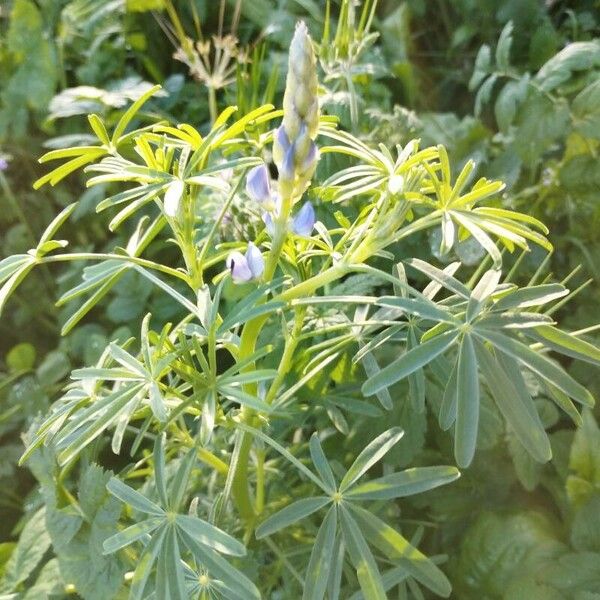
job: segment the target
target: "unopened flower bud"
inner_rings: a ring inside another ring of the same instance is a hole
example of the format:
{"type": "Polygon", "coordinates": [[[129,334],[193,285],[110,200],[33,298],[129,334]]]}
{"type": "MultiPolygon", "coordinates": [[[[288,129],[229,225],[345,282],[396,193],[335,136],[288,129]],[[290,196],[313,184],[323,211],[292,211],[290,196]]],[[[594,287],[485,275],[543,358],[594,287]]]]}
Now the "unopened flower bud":
{"type": "Polygon", "coordinates": [[[290,46],[288,71],[283,105],[284,115],[282,124],[274,135],[273,146],[273,156],[279,170],[279,181],[280,193],[285,196],[299,197],[307,186],[313,173],[318,156],[314,142],[318,130],[319,114],[317,91],[318,84],[316,72],[316,62],[311,40],[305,24],[301,22],[297,26],[290,46]]]}

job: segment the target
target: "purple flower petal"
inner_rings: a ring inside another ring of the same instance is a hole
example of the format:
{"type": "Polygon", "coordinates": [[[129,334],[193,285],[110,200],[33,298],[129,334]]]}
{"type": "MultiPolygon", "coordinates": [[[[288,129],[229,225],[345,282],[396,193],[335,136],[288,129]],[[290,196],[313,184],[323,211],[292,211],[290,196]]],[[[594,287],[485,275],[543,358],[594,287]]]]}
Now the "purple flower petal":
{"type": "Polygon", "coordinates": [[[259,278],[262,274],[264,270],[264,260],[262,255],[260,251],[253,242],[249,242],[247,250],[245,256],[248,266],[252,274],[252,277],[255,279],[259,278]]]}
{"type": "Polygon", "coordinates": [[[274,224],[273,219],[271,213],[267,212],[265,212],[262,216],[263,221],[265,224],[267,232],[272,236],[274,235],[274,224]]]}
{"type": "Polygon", "coordinates": [[[270,200],[271,193],[269,173],[265,165],[259,165],[250,170],[246,179],[246,190],[253,199],[259,202],[264,202],[270,200]]]}
{"type": "Polygon", "coordinates": [[[290,142],[284,127],[283,124],[276,130],[275,136],[276,135],[277,142],[278,142],[284,152],[287,152],[290,146],[290,142]]]}
{"type": "Polygon", "coordinates": [[[318,158],[318,152],[316,144],[312,141],[311,141],[307,155],[303,162],[302,171],[305,172],[312,168],[318,158]]]}
{"type": "Polygon", "coordinates": [[[294,179],[294,173],[295,147],[293,143],[287,150],[285,154],[283,162],[281,166],[280,173],[280,178],[290,181],[294,179]]]}
{"type": "Polygon", "coordinates": [[[302,207],[293,220],[292,229],[296,234],[305,237],[310,236],[314,227],[316,220],[315,212],[311,203],[308,200],[302,207]]]}
{"type": "Polygon", "coordinates": [[[235,283],[244,283],[249,281],[252,279],[253,275],[248,264],[246,257],[237,251],[232,251],[227,258],[226,264],[230,271],[233,279],[235,283]]]}

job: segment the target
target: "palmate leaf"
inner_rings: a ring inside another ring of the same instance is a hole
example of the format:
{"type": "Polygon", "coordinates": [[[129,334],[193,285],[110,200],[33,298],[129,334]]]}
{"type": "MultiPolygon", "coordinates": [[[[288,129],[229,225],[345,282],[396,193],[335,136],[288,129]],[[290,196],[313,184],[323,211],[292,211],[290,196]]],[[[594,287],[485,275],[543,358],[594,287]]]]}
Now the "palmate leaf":
{"type": "Polygon", "coordinates": [[[152,569],[156,570],[156,597],[178,598],[187,600],[188,596],[184,573],[187,568],[184,561],[187,550],[210,578],[222,580],[226,591],[229,587],[237,594],[241,583],[246,585],[249,598],[260,598],[258,590],[246,577],[220,557],[218,552],[239,557],[246,554],[245,545],[214,525],[196,516],[178,513],[195,459],[196,449],[192,448],[182,460],[169,487],[166,480],[164,449],[165,438],[158,435],[154,448],[155,485],[160,499],[158,505],[114,476],[107,484],[108,492],[135,510],[149,516],[144,520],[130,526],[105,540],[103,545],[105,554],[110,554],[137,542],[144,542],[144,548],[136,564],[129,597],[138,600],[148,596],[144,594],[152,569]]]}
{"type": "MultiPolygon", "coordinates": [[[[412,564],[405,570],[436,593],[449,594],[449,584],[441,571],[398,533],[355,504],[356,502],[386,500],[417,494],[454,481],[460,474],[455,467],[428,467],[412,469],[390,474],[361,484],[357,481],[398,442],[404,432],[398,428],[393,428],[376,437],[357,457],[347,471],[336,492],[333,473],[316,434],[312,436],[309,444],[311,457],[318,472],[329,485],[319,482],[320,487],[328,489],[328,496],[302,498],[279,511],[262,522],[256,531],[257,539],[277,533],[330,505],[317,533],[305,578],[304,599],[323,600],[327,587],[333,585],[329,574],[337,570],[336,566],[342,558],[335,550],[336,531],[340,531],[344,542],[343,546],[349,553],[365,598],[386,598],[384,585],[376,560],[369,547],[368,540],[394,560],[402,560],[412,564]],[[365,526],[364,513],[374,517],[365,526]],[[389,553],[390,543],[393,548],[393,556],[389,553]],[[377,535],[373,534],[373,529],[381,532],[377,535]]],[[[288,451],[271,441],[270,445],[287,458],[288,451]]],[[[307,468],[292,455],[292,461],[304,474],[307,468]]]]}
{"type": "MultiPolygon", "coordinates": [[[[410,378],[427,366],[445,388],[438,416],[440,427],[445,430],[455,425],[455,457],[459,466],[466,467],[472,462],[477,442],[480,401],[479,369],[481,368],[500,411],[520,442],[536,461],[545,462],[551,458],[549,442],[518,366],[522,364],[537,375],[548,389],[549,395],[577,424],[581,417],[569,398],[587,406],[593,406],[592,395],[560,367],[538,350],[552,350],[599,365],[600,352],[594,345],[558,329],[549,315],[534,310],[566,295],[568,291],[560,284],[546,284],[520,289],[513,285],[500,283],[500,271],[496,269],[485,271],[471,291],[452,275],[418,259],[411,259],[406,262],[431,279],[436,291],[443,287],[452,294],[437,306],[422,293],[406,288],[416,298],[384,297],[377,303],[399,309],[400,313],[389,317],[409,319],[416,329],[423,324],[430,327],[421,337],[420,342],[406,337],[406,352],[390,364],[372,374],[361,387],[365,396],[386,388],[405,377],[409,379],[411,396],[416,385],[410,378]],[[451,369],[444,367],[443,352],[456,342],[459,348],[458,357],[451,369]],[[521,341],[524,335],[538,342],[531,347],[521,341]],[[487,344],[492,346],[494,353],[490,354],[487,344]],[[438,324],[430,328],[431,321],[438,324]]],[[[392,339],[385,333],[398,325],[390,325],[377,335],[377,339],[392,339]]]]}

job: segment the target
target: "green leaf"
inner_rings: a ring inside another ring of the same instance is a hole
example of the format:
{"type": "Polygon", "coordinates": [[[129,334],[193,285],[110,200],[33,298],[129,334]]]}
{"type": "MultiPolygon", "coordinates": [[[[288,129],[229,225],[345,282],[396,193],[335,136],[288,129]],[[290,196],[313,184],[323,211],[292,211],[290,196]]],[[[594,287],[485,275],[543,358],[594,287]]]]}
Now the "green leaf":
{"type": "Polygon", "coordinates": [[[361,528],[369,541],[387,555],[392,561],[400,563],[414,578],[440,596],[448,597],[452,591],[450,583],[442,571],[429,559],[417,549],[410,544],[401,534],[370,512],[352,504],[351,510],[356,517],[361,528]]]}
{"type": "Polygon", "coordinates": [[[429,363],[452,345],[458,336],[458,331],[447,331],[427,341],[420,344],[397,359],[388,365],[375,375],[369,378],[362,386],[362,391],[364,395],[369,396],[384,388],[388,387],[429,363]]]}
{"type": "Polygon", "coordinates": [[[501,297],[493,306],[493,310],[501,311],[519,308],[525,308],[542,305],[565,296],[570,292],[560,284],[544,284],[525,288],[516,289],[501,297]]]}
{"type": "Polygon", "coordinates": [[[489,389],[500,411],[520,442],[536,461],[545,462],[551,459],[552,453],[549,440],[532,400],[526,388],[524,381],[515,378],[515,373],[510,376],[481,342],[475,341],[478,360],[489,389]]]}
{"type": "Polygon", "coordinates": [[[575,128],[576,131],[586,138],[600,139],[600,80],[596,80],[583,89],[575,98],[572,104],[572,110],[575,128]]]}
{"type": "Polygon", "coordinates": [[[182,560],[177,537],[177,529],[171,526],[167,528],[163,550],[159,559],[164,559],[168,597],[172,600],[189,600],[189,596],[186,589],[182,564],[182,560]]]}
{"type": "Polygon", "coordinates": [[[383,296],[377,300],[377,304],[381,306],[389,306],[402,309],[406,313],[410,315],[415,315],[424,319],[432,320],[438,322],[446,322],[453,323],[454,321],[452,314],[440,308],[434,303],[424,298],[420,299],[413,299],[388,296],[383,296]]]}
{"type": "Polygon", "coordinates": [[[474,69],[468,86],[470,91],[477,89],[489,73],[491,66],[491,51],[488,45],[485,44],[480,47],[475,60],[474,69]]]}
{"type": "Polygon", "coordinates": [[[498,285],[501,275],[501,271],[497,270],[488,270],[483,275],[471,293],[467,307],[466,316],[466,320],[469,321],[473,320],[480,312],[485,302],[493,293],[498,285]]]}
{"type": "Polygon", "coordinates": [[[241,572],[235,568],[218,554],[209,548],[199,543],[186,531],[179,531],[181,539],[190,550],[200,565],[208,570],[209,578],[214,579],[219,579],[230,589],[232,593],[236,594],[235,598],[261,600],[261,595],[254,583],[241,572]]]}
{"type": "Polygon", "coordinates": [[[334,549],[337,527],[337,519],[335,507],[331,507],[327,513],[318,531],[310,558],[306,573],[302,600],[323,600],[327,586],[329,576],[332,569],[332,564],[335,559],[334,549]]]}
{"type": "Polygon", "coordinates": [[[196,448],[192,447],[188,452],[181,460],[180,464],[172,480],[170,488],[170,505],[173,510],[178,511],[182,503],[192,469],[194,467],[196,458],[196,448]]]}
{"type": "Polygon", "coordinates": [[[404,434],[404,431],[398,427],[394,427],[381,434],[370,442],[357,457],[344,476],[341,482],[339,490],[342,493],[350,488],[360,477],[386,454],[401,438],[404,434]]]}
{"type": "Polygon", "coordinates": [[[42,507],[27,521],[21,533],[17,544],[8,561],[4,570],[3,587],[12,590],[16,588],[29,577],[40,562],[51,544],[51,540],[45,525],[46,507],[42,507]]]}
{"type": "Polygon", "coordinates": [[[289,526],[298,521],[307,517],[323,507],[327,504],[332,501],[331,497],[323,496],[318,497],[304,498],[293,503],[271,516],[261,523],[256,532],[257,539],[261,539],[289,526]]]}
{"type": "Polygon", "coordinates": [[[237,423],[237,428],[251,434],[264,442],[273,448],[296,467],[296,468],[326,493],[329,492],[328,487],[301,462],[282,446],[274,440],[259,430],[241,423],[237,423]]]}
{"type": "Polygon", "coordinates": [[[176,522],[179,528],[195,538],[201,543],[223,553],[235,556],[244,556],[247,550],[243,544],[222,530],[199,518],[185,515],[177,515],[176,522]]]}
{"type": "Polygon", "coordinates": [[[600,41],[594,39],[593,41],[575,42],[569,44],[544,64],[537,74],[535,78],[544,91],[551,91],[568,80],[575,71],[581,71],[590,70],[594,68],[600,67],[600,41]]]}
{"type": "Polygon", "coordinates": [[[153,95],[161,89],[161,86],[155,85],[140,96],[140,98],[133,103],[123,114],[115,127],[112,138],[112,145],[117,146],[127,126],[137,113],[145,102],[153,95]]]}
{"type": "Polygon", "coordinates": [[[465,334],[460,347],[457,368],[457,408],[455,428],[454,453],[458,466],[464,468],[468,467],[472,461],[476,449],[479,417],[479,387],[477,361],[471,334],[465,334]]]}
{"type": "Polygon", "coordinates": [[[325,484],[326,484],[330,487],[332,492],[336,490],[336,481],[332,470],[325,456],[317,433],[315,432],[311,437],[309,444],[309,447],[312,461],[319,475],[325,484]]]}
{"type": "Polygon", "coordinates": [[[513,23],[510,20],[504,27],[499,37],[495,54],[496,65],[498,70],[506,72],[510,70],[510,53],[512,42],[513,23]]]}
{"type": "Polygon", "coordinates": [[[576,431],[571,448],[569,463],[569,467],[573,472],[567,479],[567,493],[570,501],[577,507],[582,506],[600,486],[600,430],[592,412],[586,408],[582,414],[583,422],[580,428],[576,431]]]}
{"type": "Polygon", "coordinates": [[[436,268],[422,260],[413,258],[406,261],[406,263],[424,274],[432,280],[466,300],[468,300],[471,292],[464,284],[445,271],[436,268]]]}
{"type": "Polygon", "coordinates": [[[552,349],[565,355],[597,365],[600,365],[600,349],[597,347],[581,339],[550,325],[543,325],[532,331],[528,331],[527,335],[540,342],[552,349]]]}
{"type": "Polygon", "coordinates": [[[107,485],[108,491],[122,502],[130,506],[135,510],[148,514],[159,516],[163,516],[165,513],[160,507],[132,488],[125,484],[120,480],[112,476],[107,485]]]}
{"type": "Polygon", "coordinates": [[[523,363],[527,367],[542,378],[548,381],[573,399],[587,406],[594,406],[594,400],[590,392],[578,383],[562,369],[550,360],[534,351],[525,344],[503,334],[482,329],[477,331],[476,334],[488,341],[501,351],[523,363]]]}
{"type": "Polygon", "coordinates": [[[144,539],[146,535],[157,529],[164,521],[164,517],[152,517],[130,526],[116,534],[105,540],[103,544],[104,554],[110,554],[141,539],[144,539]]]}
{"type": "Polygon", "coordinates": [[[70,503],[63,508],[57,508],[57,498],[53,495],[51,500],[47,498],[47,526],[52,538],[53,546],[59,560],[61,572],[65,580],[73,584],[81,596],[87,600],[100,600],[117,596],[124,583],[125,565],[118,555],[104,556],[102,548],[103,541],[117,533],[117,525],[121,510],[121,504],[107,492],[106,484],[112,474],[93,464],[85,469],[78,483],[79,495],[79,509],[70,503]]]}
{"type": "Polygon", "coordinates": [[[339,511],[344,539],[353,564],[356,570],[358,580],[364,595],[367,600],[387,600],[387,598],[381,577],[374,558],[356,522],[344,506],[339,506],[339,511]]]}
{"type": "Polygon", "coordinates": [[[439,413],[438,420],[441,428],[446,432],[453,425],[456,419],[457,405],[457,380],[458,358],[453,366],[449,377],[445,386],[439,413]]]}
{"type": "Polygon", "coordinates": [[[163,433],[156,436],[153,452],[154,465],[154,472],[155,486],[157,490],[160,501],[163,507],[167,508],[171,508],[167,492],[166,477],[165,472],[166,468],[164,451],[164,447],[166,439],[166,434],[163,433]]]}
{"type": "Polygon", "coordinates": [[[154,565],[163,549],[163,543],[168,530],[168,525],[164,523],[155,533],[139,558],[137,562],[131,584],[129,600],[142,600],[147,596],[144,596],[144,591],[154,565]]]}
{"type": "Polygon", "coordinates": [[[346,496],[356,501],[373,500],[386,500],[418,494],[452,482],[460,477],[460,472],[455,467],[445,466],[434,466],[430,467],[411,468],[400,472],[390,474],[364,483],[347,492],[346,496]]]}

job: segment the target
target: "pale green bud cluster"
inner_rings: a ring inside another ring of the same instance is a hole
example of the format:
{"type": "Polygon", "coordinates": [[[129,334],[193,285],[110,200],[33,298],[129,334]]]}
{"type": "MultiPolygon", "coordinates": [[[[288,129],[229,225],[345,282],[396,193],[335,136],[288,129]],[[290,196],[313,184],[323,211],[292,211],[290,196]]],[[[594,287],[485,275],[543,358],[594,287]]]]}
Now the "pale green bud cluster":
{"type": "Polygon", "coordinates": [[[275,134],[273,146],[273,156],[279,170],[279,189],[282,196],[300,196],[306,188],[315,170],[318,157],[318,153],[314,140],[317,134],[319,119],[319,109],[317,92],[318,84],[316,69],[316,61],[312,43],[305,24],[301,21],[297,26],[290,46],[288,71],[283,105],[284,111],[283,122],[275,134]]]}

